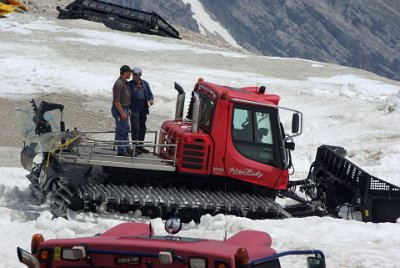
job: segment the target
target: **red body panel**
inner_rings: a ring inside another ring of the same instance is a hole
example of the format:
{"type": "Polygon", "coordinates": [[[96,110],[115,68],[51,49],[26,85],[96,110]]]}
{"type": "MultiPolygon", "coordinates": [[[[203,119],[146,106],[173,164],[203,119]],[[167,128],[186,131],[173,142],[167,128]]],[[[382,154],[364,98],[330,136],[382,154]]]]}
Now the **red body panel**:
{"type": "MultiPolygon", "coordinates": [[[[115,264],[115,258],[125,256],[115,252],[133,252],[159,255],[158,253],[167,249],[173,249],[176,255],[184,258],[187,260],[191,257],[199,257],[206,258],[209,265],[208,267],[214,267],[214,261],[224,261],[230,264],[231,268],[235,268],[234,257],[237,249],[245,247],[248,251],[250,260],[252,260],[272,255],[276,253],[271,247],[271,238],[267,233],[258,231],[243,231],[224,241],[212,240],[195,240],[187,242],[182,242],[182,240],[170,240],[163,237],[153,239],[149,239],[149,225],[142,223],[124,223],[113,228],[101,235],[92,237],[68,239],[55,239],[46,241],[40,244],[40,249],[52,249],[59,248],[59,252],[64,248],[70,248],[84,244],[92,251],[114,252],[116,254],[108,254],[89,253],[93,263],[102,267],[126,267],[126,264],[115,264]]],[[[53,268],[64,266],[85,267],[89,267],[85,260],[71,261],[63,260],[53,254],[52,259],[53,268]]],[[[160,264],[158,258],[143,257],[140,257],[140,263],[132,267],[146,267],[145,262],[151,261],[154,267],[189,267],[176,261],[172,264],[167,266],[160,264]]]]}
{"type": "MultiPolygon", "coordinates": [[[[258,94],[259,87],[249,87],[236,89],[205,82],[199,82],[195,87],[196,92],[211,99],[215,104],[210,134],[201,129],[195,133],[191,132],[191,122],[179,120],[173,121],[165,121],[161,127],[159,144],[178,144],[176,155],[177,157],[177,172],[184,173],[190,173],[204,175],[225,176],[274,189],[283,190],[287,188],[288,178],[288,170],[275,167],[258,162],[245,157],[237,151],[233,143],[232,136],[232,124],[233,102],[238,100],[250,102],[253,105],[266,105],[275,107],[279,104],[280,97],[273,94],[258,94]]],[[[160,151],[161,156],[170,159],[174,157],[175,152],[172,147],[165,147],[160,151]]]]}
{"type": "MultiPolygon", "coordinates": [[[[177,144],[176,159],[177,160],[176,167],[178,172],[185,173],[192,173],[204,175],[207,175],[211,173],[211,165],[213,157],[213,142],[210,136],[201,131],[194,133],[190,131],[191,124],[184,121],[174,121],[166,121],[162,124],[159,144],[177,144]]],[[[173,159],[175,152],[174,147],[162,147],[160,153],[161,156],[168,159],[173,159]]]]}

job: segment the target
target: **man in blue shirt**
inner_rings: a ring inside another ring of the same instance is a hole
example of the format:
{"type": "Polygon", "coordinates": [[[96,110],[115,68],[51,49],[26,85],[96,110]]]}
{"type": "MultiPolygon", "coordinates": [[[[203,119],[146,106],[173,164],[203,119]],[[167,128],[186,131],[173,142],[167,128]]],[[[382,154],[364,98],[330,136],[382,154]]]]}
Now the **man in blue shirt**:
{"type": "MultiPolygon", "coordinates": [[[[149,106],[153,105],[154,101],[152,92],[149,85],[147,81],[141,79],[142,71],[140,67],[136,67],[132,69],[132,80],[128,82],[131,92],[131,117],[130,115],[131,128],[132,142],[137,141],[143,142],[145,137],[146,129],[146,124],[147,116],[149,113],[149,106]]],[[[136,153],[147,153],[150,151],[142,146],[138,146],[136,149],[136,153]]]]}

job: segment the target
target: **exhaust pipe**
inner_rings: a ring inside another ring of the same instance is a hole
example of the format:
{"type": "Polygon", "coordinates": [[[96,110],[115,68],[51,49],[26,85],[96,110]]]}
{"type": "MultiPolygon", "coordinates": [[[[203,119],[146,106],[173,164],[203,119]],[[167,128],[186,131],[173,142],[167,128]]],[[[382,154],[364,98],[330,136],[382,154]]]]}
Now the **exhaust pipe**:
{"type": "Polygon", "coordinates": [[[27,267],[32,268],[40,268],[40,265],[38,261],[32,254],[25,250],[19,247],[17,247],[17,253],[19,261],[27,266],[27,267]]]}
{"type": "Polygon", "coordinates": [[[174,82],[175,88],[178,92],[177,100],[176,105],[175,120],[177,119],[181,119],[183,118],[183,114],[185,98],[185,93],[183,89],[178,83],[174,82]]]}

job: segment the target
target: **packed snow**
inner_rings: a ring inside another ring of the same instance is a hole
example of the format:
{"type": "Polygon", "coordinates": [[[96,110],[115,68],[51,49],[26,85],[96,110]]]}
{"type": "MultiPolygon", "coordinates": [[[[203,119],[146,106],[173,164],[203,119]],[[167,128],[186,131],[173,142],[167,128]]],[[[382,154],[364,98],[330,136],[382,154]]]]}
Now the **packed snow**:
{"type": "Polygon", "coordinates": [[[182,0],[186,4],[191,4],[191,9],[193,13],[193,17],[196,21],[198,25],[201,34],[206,35],[210,33],[219,37],[223,39],[231,45],[238,48],[242,48],[231,35],[227,29],[223,27],[220,23],[212,19],[205,9],[201,2],[198,0],[182,0]]]}
{"type": "MultiPolygon", "coordinates": [[[[156,100],[149,117],[161,119],[172,117],[174,113],[176,93],[173,89],[173,81],[178,82],[189,92],[199,76],[211,82],[232,86],[267,85],[267,91],[282,96],[281,105],[302,111],[304,115],[303,135],[296,139],[296,149],[293,155],[296,172],[292,177],[299,180],[305,177],[314,158],[317,147],[323,143],[346,147],[349,158],[371,174],[400,186],[400,87],[400,83],[386,79],[364,71],[340,66],[297,59],[272,58],[238,53],[215,47],[197,44],[186,41],[109,30],[101,24],[79,20],[65,21],[16,13],[0,19],[0,48],[2,52],[0,59],[1,86],[0,96],[10,100],[25,99],[44,94],[64,92],[78,96],[88,96],[93,100],[85,110],[105,102],[104,113],[99,112],[99,119],[108,115],[112,84],[119,75],[119,67],[124,64],[143,68],[143,78],[150,82],[156,100]]],[[[400,222],[375,224],[324,217],[295,218],[280,220],[252,220],[230,216],[219,215],[214,217],[203,216],[199,225],[191,223],[184,226],[181,236],[223,239],[226,230],[229,237],[241,230],[254,229],[268,232],[273,240],[273,248],[278,251],[308,249],[320,249],[325,253],[328,267],[400,267],[400,222]]],[[[47,204],[37,205],[32,202],[28,188],[29,182],[25,177],[28,172],[18,167],[18,149],[5,147],[0,150],[3,155],[0,170],[0,267],[24,267],[17,261],[16,246],[30,250],[30,237],[36,233],[42,233],[46,239],[89,236],[102,232],[122,221],[106,219],[73,219],[53,218],[47,204]]],[[[306,267],[305,257],[298,256],[282,258],[282,267],[306,267]]],[[[165,234],[162,219],[151,220],[157,234],[165,234]]],[[[153,129],[158,129],[159,122],[149,126],[153,129]]]]}

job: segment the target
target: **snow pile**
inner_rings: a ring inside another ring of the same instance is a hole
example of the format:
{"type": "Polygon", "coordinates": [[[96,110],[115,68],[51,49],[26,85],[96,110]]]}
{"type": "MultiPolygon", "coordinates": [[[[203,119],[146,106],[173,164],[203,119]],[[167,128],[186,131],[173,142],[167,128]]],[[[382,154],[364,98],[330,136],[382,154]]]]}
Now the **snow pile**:
{"type": "Polygon", "coordinates": [[[395,112],[400,113],[400,90],[396,93],[398,94],[393,94],[389,96],[381,103],[377,106],[378,109],[383,111],[389,114],[390,113],[395,112]]]}

